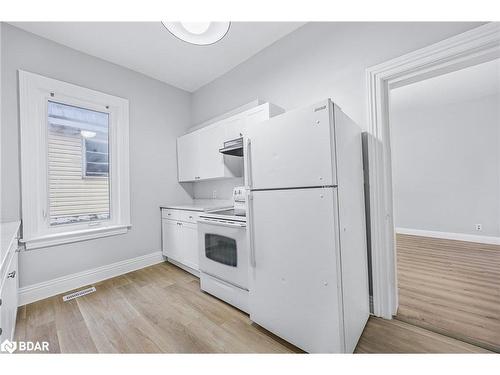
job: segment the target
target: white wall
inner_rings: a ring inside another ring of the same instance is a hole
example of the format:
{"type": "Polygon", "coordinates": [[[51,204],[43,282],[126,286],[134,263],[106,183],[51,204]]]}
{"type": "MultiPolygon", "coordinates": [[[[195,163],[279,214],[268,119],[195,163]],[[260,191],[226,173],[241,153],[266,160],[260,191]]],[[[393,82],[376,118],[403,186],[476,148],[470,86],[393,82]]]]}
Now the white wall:
{"type": "MultiPolygon", "coordinates": [[[[500,95],[491,95],[483,98],[431,107],[391,109],[391,127],[393,158],[393,181],[394,185],[395,221],[396,227],[431,231],[500,237],[500,95]],[[483,228],[481,232],[474,230],[477,223],[482,224],[483,228]]],[[[391,93],[391,99],[399,94],[397,89],[391,93]]]]}
{"type": "Polygon", "coordinates": [[[192,123],[196,124],[257,98],[269,101],[287,110],[309,104],[327,97],[332,97],[350,117],[364,127],[366,101],[365,84],[365,68],[433,43],[480,25],[480,23],[455,23],[451,22],[429,23],[333,23],[309,23],[270,46],[226,74],[196,91],[192,99],[192,123]]]}
{"type": "Polygon", "coordinates": [[[23,252],[20,257],[20,284],[24,286],[146,254],[160,250],[160,232],[159,207],[161,203],[189,201],[191,197],[177,181],[176,164],[176,138],[190,127],[190,94],[140,74],[66,47],[3,23],[2,28],[2,141],[1,146],[2,166],[1,219],[5,220],[20,219],[20,209],[19,130],[17,69],[25,70],[129,99],[130,103],[130,147],[131,211],[132,231],[124,235],[23,252]]]}

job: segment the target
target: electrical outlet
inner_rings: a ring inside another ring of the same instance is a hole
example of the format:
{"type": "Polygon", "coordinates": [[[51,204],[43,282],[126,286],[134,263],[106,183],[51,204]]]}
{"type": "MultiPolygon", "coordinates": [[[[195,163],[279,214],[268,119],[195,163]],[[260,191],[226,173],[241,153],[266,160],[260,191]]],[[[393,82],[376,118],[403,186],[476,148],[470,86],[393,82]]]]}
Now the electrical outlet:
{"type": "Polygon", "coordinates": [[[212,195],[212,199],[216,199],[217,197],[217,191],[215,190],[213,190],[212,195]]]}
{"type": "Polygon", "coordinates": [[[482,231],[482,224],[476,224],[475,227],[476,231],[482,231]]]}

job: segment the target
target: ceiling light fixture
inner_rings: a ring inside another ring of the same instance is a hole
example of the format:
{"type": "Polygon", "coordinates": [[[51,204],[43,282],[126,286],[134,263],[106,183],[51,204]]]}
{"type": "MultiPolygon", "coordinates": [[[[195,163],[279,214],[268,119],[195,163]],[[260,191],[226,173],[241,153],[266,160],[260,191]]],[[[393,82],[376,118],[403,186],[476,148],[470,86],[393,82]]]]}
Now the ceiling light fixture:
{"type": "Polygon", "coordinates": [[[199,45],[208,45],[216,43],[226,35],[230,27],[230,22],[172,22],[162,21],[162,23],[169,32],[179,39],[192,44],[199,45]]]}

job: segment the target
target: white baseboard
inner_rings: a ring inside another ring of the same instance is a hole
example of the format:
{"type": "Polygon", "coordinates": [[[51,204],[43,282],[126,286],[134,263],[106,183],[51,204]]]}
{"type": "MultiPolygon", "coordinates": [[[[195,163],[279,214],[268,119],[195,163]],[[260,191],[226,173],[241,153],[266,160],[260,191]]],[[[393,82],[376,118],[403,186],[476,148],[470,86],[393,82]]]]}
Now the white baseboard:
{"type": "Polygon", "coordinates": [[[418,229],[400,228],[395,228],[396,233],[403,234],[436,238],[446,239],[487,244],[500,245],[500,237],[486,236],[482,236],[466,234],[445,232],[435,231],[422,230],[418,229]]]}
{"type": "Polygon", "coordinates": [[[19,289],[18,300],[18,305],[21,306],[81,287],[117,276],[165,261],[160,250],[152,253],[138,257],[121,261],[96,268],[68,275],[51,280],[23,287],[19,289]]]}

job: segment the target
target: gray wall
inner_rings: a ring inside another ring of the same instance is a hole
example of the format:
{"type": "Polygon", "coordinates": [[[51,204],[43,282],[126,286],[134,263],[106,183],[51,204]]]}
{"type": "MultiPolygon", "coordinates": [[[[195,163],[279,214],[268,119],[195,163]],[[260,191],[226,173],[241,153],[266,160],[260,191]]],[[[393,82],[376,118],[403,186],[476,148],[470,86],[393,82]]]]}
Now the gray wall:
{"type": "Polygon", "coordinates": [[[196,91],[192,99],[192,123],[196,124],[257,98],[269,101],[287,110],[330,97],[354,120],[364,127],[366,101],[365,82],[365,68],[433,43],[480,25],[480,23],[458,23],[442,22],[440,23],[309,23],[270,46],[226,74],[196,91]]]}
{"type": "Polygon", "coordinates": [[[193,192],[194,198],[199,199],[210,199],[214,197],[214,191],[216,199],[232,199],[233,188],[237,186],[244,186],[244,178],[232,178],[230,179],[219,180],[211,181],[202,181],[193,183],[193,192]]]}
{"type": "Polygon", "coordinates": [[[28,285],[123,260],[143,255],[160,250],[160,233],[159,204],[166,202],[181,202],[190,200],[190,196],[177,181],[176,164],[176,137],[184,133],[190,126],[190,94],[140,74],[63,46],[3,23],[2,28],[2,137],[1,142],[2,166],[1,219],[5,220],[20,219],[19,128],[17,69],[25,70],[129,99],[130,105],[130,151],[131,221],[133,226],[129,234],[42,249],[31,250],[21,254],[20,263],[21,286],[28,285]]]}
{"type": "MultiPolygon", "coordinates": [[[[391,110],[391,128],[393,155],[393,172],[395,215],[396,227],[434,231],[500,237],[500,96],[494,95],[472,101],[450,104],[438,107],[398,110],[391,110]],[[482,224],[483,228],[481,232],[474,230],[477,223],[482,224]]],[[[398,95],[398,90],[394,90],[391,97],[398,95]]]]}

